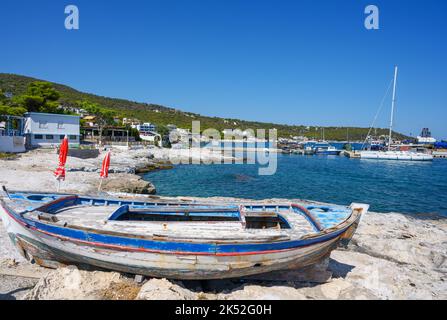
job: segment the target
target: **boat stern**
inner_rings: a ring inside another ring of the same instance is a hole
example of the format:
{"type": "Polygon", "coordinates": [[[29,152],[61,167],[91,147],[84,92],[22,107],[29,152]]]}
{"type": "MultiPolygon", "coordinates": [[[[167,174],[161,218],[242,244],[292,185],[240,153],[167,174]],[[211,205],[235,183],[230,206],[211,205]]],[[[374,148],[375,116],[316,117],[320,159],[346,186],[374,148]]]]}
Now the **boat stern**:
{"type": "Polygon", "coordinates": [[[21,256],[28,260],[31,260],[29,255],[25,249],[21,241],[21,236],[26,236],[29,238],[33,238],[33,236],[24,226],[20,225],[18,221],[13,217],[18,213],[13,209],[14,201],[10,198],[10,194],[7,189],[3,186],[0,192],[0,218],[11,242],[17,250],[21,256]]]}
{"type": "Polygon", "coordinates": [[[3,185],[2,188],[0,191],[0,221],[1,219],[6,230],[8,230],[10,223],[10,218],[8,214],[7,213],[7,207],[6,202],[9,198],[9,194],[5,187],[3,185]]]}

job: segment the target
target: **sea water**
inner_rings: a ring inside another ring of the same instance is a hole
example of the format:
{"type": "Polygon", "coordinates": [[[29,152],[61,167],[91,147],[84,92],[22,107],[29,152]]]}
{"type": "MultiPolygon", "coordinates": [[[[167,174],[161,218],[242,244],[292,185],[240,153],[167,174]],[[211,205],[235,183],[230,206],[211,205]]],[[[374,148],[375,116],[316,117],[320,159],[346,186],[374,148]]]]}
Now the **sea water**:
{"type": "Polygon", "coordinates": [[[436,159],[432,162],[354,159],[338,156],[318,156],[286,155],[278,154],[278,163],[277,172],[270,176],[258,176],[258,166],[245,164],[180,165],[171,170],[166,170],[148,173],[144,177],[156,185],[158,195],[173,196],[190,196],[205,197],[216,196],[255,199],[279,198],[294,199],[304,199],[346,205],[355,202],[370,203],[371,211],[382,212],[423,213],[435,213],[447,215],[447,159],[436,159]]]}

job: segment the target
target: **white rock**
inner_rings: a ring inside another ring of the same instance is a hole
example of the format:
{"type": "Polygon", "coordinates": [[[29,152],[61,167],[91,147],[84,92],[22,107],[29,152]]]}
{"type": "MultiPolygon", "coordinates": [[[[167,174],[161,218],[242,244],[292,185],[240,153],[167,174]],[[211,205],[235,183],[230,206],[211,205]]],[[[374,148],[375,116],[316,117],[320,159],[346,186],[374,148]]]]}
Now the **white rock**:
{"type": "Polygon", "coordinates": [[[81,271],[73,265],[68,267],[60,268],[51,272],[46,276],[40,279],[36,286],[23,298],[26,300],[91,300],[102,299],[104,291],[108,289],[111,283],[122,281],[119,273],[114,272],[88,271],[81,271]]]}
{"type": "Polygon", "coordinates": [[[143,285],[137,297],[138,300],[193,300],[197,299],[197,294],[191,291],[184,288],[178,284],[174,282],[169,281],[165,279],[151,279],[143,285]]]}

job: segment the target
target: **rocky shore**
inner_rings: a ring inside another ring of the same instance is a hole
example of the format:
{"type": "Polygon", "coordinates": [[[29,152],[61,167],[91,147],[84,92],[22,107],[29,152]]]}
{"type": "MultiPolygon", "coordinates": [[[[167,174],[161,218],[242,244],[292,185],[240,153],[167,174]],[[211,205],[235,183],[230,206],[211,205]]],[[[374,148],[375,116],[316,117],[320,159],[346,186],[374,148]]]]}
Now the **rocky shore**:
{"type": "MultiPolygon", "coordinates": [[[[348,248],[335,250],[329,259],[320,265],[298,273],[284,273],[280,279],[268,278],[203,281],[172,281],[164,279],[147,279],[139,284],[129,275],[93,270],[83,270],[70,266],[56,270],[45,269],[24,261],[13,248],[4,229],[0,223],[0,299],[198,299],[256,299],[260,300],[277,299],[447,299],[447,221],[443,217],[422,214],[376,213],[371,212],[365,215],[353,239],[348,248]]],[[[129,152],[113,151],[110,178],[102,185],[105,191],[124,192],[155,193],[155,187],[142,179],[135,173],[169,168],[165,151],[158,149],[153,151],[143,150],[129,152]]],[[[11,160],[0,160],[0,183],[12,189],[57,191],[52,171],[57,166],[57,157],[54,151],[34,151],[11,160]]],[[[102,156],[85,160],[69,156],[67,163],[67,180],[61,184],[61,192],[95,193],[99,182],[98,171],[102,156]]],[[[236,200],[220,198],[221,202],[236,200]]],[[[288,199],[295,202],[300,199],[288,199]]]]}

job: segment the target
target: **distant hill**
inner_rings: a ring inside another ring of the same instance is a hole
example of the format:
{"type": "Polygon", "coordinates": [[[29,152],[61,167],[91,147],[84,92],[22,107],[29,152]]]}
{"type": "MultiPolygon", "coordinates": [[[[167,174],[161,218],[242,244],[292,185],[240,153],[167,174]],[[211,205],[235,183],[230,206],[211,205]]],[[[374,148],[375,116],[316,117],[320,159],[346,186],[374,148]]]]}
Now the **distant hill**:
{"type": "MultiPolygon", "coordinates": [[[[269,129],[276,128],[278,131],[278,136],[287,138],[291,136],[305,136],[318,139],[322,137],[322,127],[317,126],[289,125],[259,122],[236,119],[203,116],[198,114],[178,110],[168,107],[150,103],[144,103],[115,98],[111,98],[100,96],[94,94],[81,92],[68,86],[56,83],[52,83],[54,87],[61,93],[60,103],[65,106],[73,106],[76,101],[83,100],[88,100],[92,102],[97,103],[103,107],[113,110],[121,116],[125,117],[136,118],[142,121],[155,123],[157,125],[162,125],[173,124],[182,128],[191,128],[191,121],[196,120],[201,121],[201,129],[214,128],[221,131],[225,129],[269,129]]],[[[38,81],[47,81],[19,75],[0,73],[0,90],[15,95],[19,95],[24,93],[31,82],[38,81]]],[[[369,128],[349,127],[324,127],[324,131],[325,139],[342,141],[346,140],[348,130],[350,140],[363,140],[366,136],[368,132],[369,128]]],[[[378,128],[374,131],[378,135],[384,135],[388,134],[388,129],[378,128]]],[[[407,139],[408,137],[402,134],[395,133],[394,137],[401,139],[407,139]]]]}

